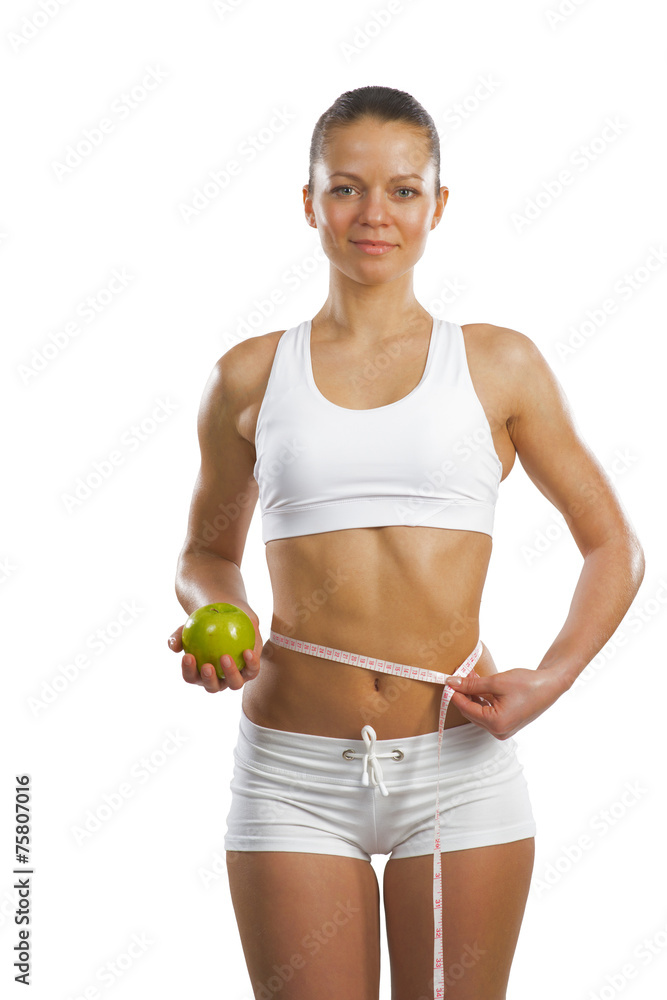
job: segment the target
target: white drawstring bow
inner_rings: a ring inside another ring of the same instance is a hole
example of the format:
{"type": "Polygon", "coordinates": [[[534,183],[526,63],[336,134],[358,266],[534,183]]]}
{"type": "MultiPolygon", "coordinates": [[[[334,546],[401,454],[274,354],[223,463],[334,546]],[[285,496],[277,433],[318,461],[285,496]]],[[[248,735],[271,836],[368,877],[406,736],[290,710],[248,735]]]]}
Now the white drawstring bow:
{"type": "Polygon", "coordinates": [[[346,759],[363,758],[362,785],[367,786],[378,786],[382,795],[388,796],[388,791],[384,783],[382,769],[379,762],[380,758],[390,758],[395,759],[395,751],[379,755],[374,751],[377,738],[375,730],[369,725],[365,725],[361,732],[362,737],[366,746],[366,753],[356,753],[350,750],[345,752],[346,759]]]}

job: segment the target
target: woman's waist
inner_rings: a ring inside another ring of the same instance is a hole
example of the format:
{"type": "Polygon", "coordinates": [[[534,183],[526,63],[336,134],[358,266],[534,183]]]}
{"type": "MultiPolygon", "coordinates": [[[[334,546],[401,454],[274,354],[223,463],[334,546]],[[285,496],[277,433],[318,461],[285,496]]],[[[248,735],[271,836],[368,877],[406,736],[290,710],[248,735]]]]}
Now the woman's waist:
{"type": "MultiPolygon", "coordinates": [[[[244,685],[242,705],[246,714],[256,725],[273,729],[332,738],[359,739],[363,726],[369,725],[374,728],[379,739],[390,739],[400,736],[409,737],[438,731],[442,687],[391,676],[380,678],[376,689],[372,675],[358,668],[331,663],[332,671],[327,670],[327,663],[323,659],[317,675],[305,668],[266,662],[262,659],[259,675],[250,683],[244,685]],[[348,672],[355,671],[357,676],[351,676],[348,672]]],[[[450,703],[444,725],[447,729],[463,725],[469,721],[450,703]]]]}
{"type": "MultiPolygon", "coordinates": [[[[317,666],[317,661],[329,660],[342,666],[351,665],[372,670],[376,662],[380,673],[382,664],[395,665],[431,673],[452,674],[475,649],[480,639],[478,615],[456,610],[448,614],[420,616],[409,609],[403,612],[388,607],[382,614],[371,616],[364,614],[334,616],[324,613],[301,622],[293,618],[285,619],[274,611],[269,632],[265,637],[268,655],[277,663],[302,667],[317,666]]],[[[482,673],[493,673],[495,669],[484,643],[480,665],[482,673]]]]}
{"type": "MultiPolygon", "coordinates": [[[[357,737],[362,726],[368,724],[374,727],[380,739],[437,732],[444,684],[416,679],[414,673],[402,670],[392,674],[283,647],[267,638],[262,651],[259,676],[244,688],[243,706],[251,720],[262,726],[326,736],[357,737]]],[[[409,643],[396,648],[348,643],[346,651],[371,657],[374,653],[383,660],[415,667],[424,666],[428,675],[453,673],[476,648],[477,633],[463,640],[466,644],[463,650],[427,663],[409,652],[409,643]]],[[[482,642],[482,652],[474,668],[481,675],[497,672],[490,653],[482,642]]],[[[453,728],[469,722],[451,703],[446,714],[445,729],[453,728]]],[[[318,636],[333,641],[343,642],[340,636],[318,636]]]]}

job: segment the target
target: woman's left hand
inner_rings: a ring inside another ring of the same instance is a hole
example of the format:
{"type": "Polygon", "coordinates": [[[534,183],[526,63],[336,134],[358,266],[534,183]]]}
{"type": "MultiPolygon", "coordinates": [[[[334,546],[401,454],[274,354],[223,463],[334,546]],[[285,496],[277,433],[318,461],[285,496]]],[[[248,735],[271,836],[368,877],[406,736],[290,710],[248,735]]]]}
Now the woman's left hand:
{"type": "Polygon", "coordinates": [[[465,678],[448,677],[445,682],[455,691],[450,701],[467,719],[486,729],[499,740],[507,740],[549,708],[568,687],[552,668],[532,669],[516,668],[486,676],[480,676],[473,671],[465,678]]]}

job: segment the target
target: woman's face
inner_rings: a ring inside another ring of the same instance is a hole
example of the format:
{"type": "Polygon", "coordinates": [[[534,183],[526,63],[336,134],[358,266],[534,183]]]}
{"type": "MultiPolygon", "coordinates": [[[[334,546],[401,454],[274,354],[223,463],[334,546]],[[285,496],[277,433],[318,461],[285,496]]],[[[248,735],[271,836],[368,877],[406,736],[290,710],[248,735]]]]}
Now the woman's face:
{"type": "Polygon", "coordinates": [[[310,225],[318,229],[323,249],[332,263],[349,277],[366,284],[382,283],[395,278],[414,266],[425,250],[428,234],[439,223],[448,195],[448,189],[442,186],[437,200],[435,196],[435,167],[429,155],[426,136],[398,122],[379,123],[368,118],[354,124],[335,129],[331,134],[326,157],[314,167],[314,196],[309,199],[307,185],[303,189],[305,214],[310,225]],[[393,245],[387,252],[372,254],[360,248],[359,241],[382,241],[393,245]]]}

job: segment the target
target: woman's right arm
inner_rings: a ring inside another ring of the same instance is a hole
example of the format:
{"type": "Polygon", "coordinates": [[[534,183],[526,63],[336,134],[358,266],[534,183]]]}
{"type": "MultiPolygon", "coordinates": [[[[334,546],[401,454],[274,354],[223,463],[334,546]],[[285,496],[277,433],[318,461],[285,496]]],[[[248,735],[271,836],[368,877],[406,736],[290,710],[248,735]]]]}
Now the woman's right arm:
{"type": "MultiPolygon", "coordinates": [[[[202,685],[210,694],[229,688],[237,689],[257,676],[262,645],[258,617],[248,603],[240,567],[248,531],[258,496],[258,487],[254,477],[255,449],[238,431],[237,420],[242,406],[247,404],[246,384],[248,359],[242,342],[233,347],[217,361],[205,387],[200,406],[197,423],[201,462],[191,502],[186,538],[178,560],[175,588],[179,602],[188,615],[197,608],[210,603],[225,602],[236,605],[247,613],[255,625],[256,641],[253,653],[244,651],[245,667],[241,673],[229,656],[221,658],[226,680],[220,680],[214,670],[208,678],[205,666],[200,677],[193,655],[185,653],[182,659],[183,678],[189,683],[202,685]]],[[[182,625],[169,637],[168,644],[173,651],[182,652],[182,625]]]]}

